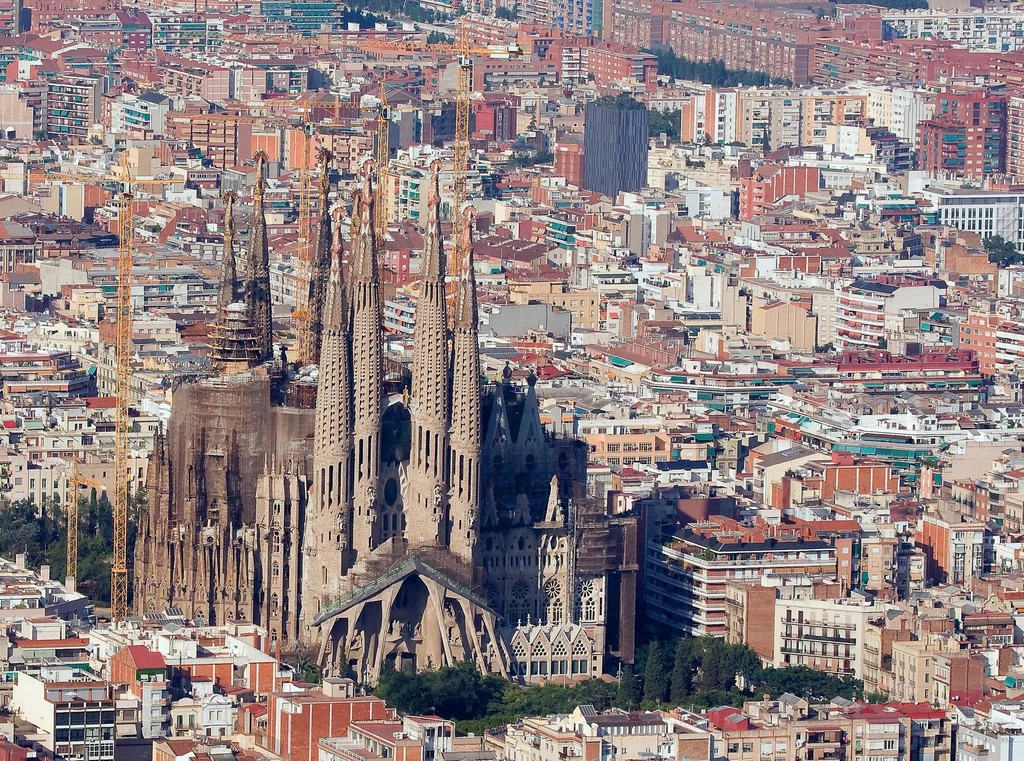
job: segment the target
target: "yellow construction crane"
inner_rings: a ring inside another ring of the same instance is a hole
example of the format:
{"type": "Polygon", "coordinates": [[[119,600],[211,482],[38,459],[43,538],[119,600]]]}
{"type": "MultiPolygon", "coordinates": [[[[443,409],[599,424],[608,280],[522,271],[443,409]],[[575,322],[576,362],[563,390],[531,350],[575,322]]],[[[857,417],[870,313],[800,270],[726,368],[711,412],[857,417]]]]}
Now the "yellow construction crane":
{"type": "Polygon", "coordinates": [[[388,221],[390,217],[390,201],[391,197],[390,178],[390,110],[387,100],[385,84],[383,81],[380,87],[380,103],[378,112],[376,158],[377,184],[377,201],[375,205],[375,229],[379,250],[384,251],[384,243],[388,221]]]}
{"type": "MultiPolygon", "coordinates": [[[[111,616],[114,621],[123,620],[128,614],[127,525],[128,506],[130,499],[129,445],[130,421],[129,410],[131,387],[131,333],[132,329],[131,300],[132,273],[134,257],[134,220],[132,178],[126,151],[121,162],[123,190],[119,197],[118,231],[119,242],[116,333],[115,344],[115,395],[117,403],[115,442],[115,497],[113,506],[114,542],[111,575],[111,616]]],[[[155,184],[173,184],[182,182],[180,178],[176,180],[156,180],[155,184]]],[[[150,180],[143,180],[142,184],[153,184],[150,180]]]]}
{"type": "Polygon", "coordinates": [[[78,460],[76,456],[72,456],[70,460],[70,468],[65,477],[67,481],[66,506],[67,535],[66,542],[66,577],[77,579],[78,542],[79,534],[79,492],[82,486],[89,486],[98,491],[105,491],[105,486],[97,479],[80,474],[78,470],[78,460]]]}
{"type": "MultiPolygon", "coordinates": [[[[127,151],[121,154],[119,172],[105,176],[53,173],[45,173],[40,179],[47,181],[97,182],[110,181],[122,184],[124,190],[119,194],[118,223],[119,242],[115,346],[115,377],[116,421],[114,463],[113,550],[111,573],[111,614],[114,621],[125,619],[128,611],[127,528],[128,505],[130,500],[129,444],[130,422],[129,412],[131,371],[131,293],[134,252],[134,236],[133,181],[127,151]]],[[[185,179],[177,178],[140,179],[139,184],[144,186],[184,184],[185,179]]]]}
{"type": "MultiPolygon", "coordinates": [[[[493,58],[508,58],[519,57],[528,52],[516,44],[500,47],[473,47],[470,43],[468,31],[461,23],[453,44],[423,44],[413,40],[403,41],[374,41],[365,45],[367,52],[385,54],[445,53],[454,55],[457,64],[456,107],[456,119],[453,170],[453,202],[450,214],[453,224],[453,238],[455,242],[454,271],[464,267],[468,252],[464,250],[466,237],[463,233],[467,219],[461,212],[466,200],[466,182],[468,170],[473,70],[473,57],[478,56],[493,58]]],[[[379,153],[381,142],[379,130],[377,164],[379,173],[387,168],[387,161],[382,161],[379,153]]],[[[378,188],[383,188],[383,184],[378,173],[378,188]]],[[[386,107],[382,89],[382,110],[386,107]]],[[[382,205],[378,203],[378,215],[382,205]]]]}

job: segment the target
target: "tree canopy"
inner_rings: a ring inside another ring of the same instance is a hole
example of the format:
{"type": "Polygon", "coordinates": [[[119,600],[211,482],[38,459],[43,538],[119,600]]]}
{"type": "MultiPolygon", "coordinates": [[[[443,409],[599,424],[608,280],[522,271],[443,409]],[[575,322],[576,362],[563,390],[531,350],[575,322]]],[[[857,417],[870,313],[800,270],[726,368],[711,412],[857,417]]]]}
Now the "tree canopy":
{"type": "Polygon", "coordinates": [[[999,235],[993,235],[984,239],[983,246],[990,262],[1000,267],[1006,267],[1018,264],[1024,263],[1024,255],[1018,250],[1016,245],[999,235]]]}
{"type": "Polygon", "coordinates": [[[437,14],[432,10],[424,8],[420,3],[413,0],[352,0],[347,3],[348,10],[364,11],[373,14],[379,14],[381,21],[395,17],[403,17],[415,22],[424,23],[431,23],[437,20],[437,14]]]}
{"type": "MultiPolygon", "coordinates": [[[[15,555],[25,552],[27,565],[33,569],[48,564],[52,578],[62,580],[66,574],[66,508],[49,499],[41,506],[30,500],[4,501],[0,502],[0,524],[5,528],[0,533],[0,555],[13,560],[15,555]]],[[[98,498],[94,495],[89,498],[81,498],[79,504],[78,577],[76,581],[77,589],[99,605],[109,604],[110,592],[111,555],[113,540],[113,519],[112,506],[104,494],[98,498]]],[[[136,516],[142,497],[140,493],[129,508],[128,557],[133,557],[136,534],[136,516]]]]}
{"type": "Polygon", "coordinates": [[[731,645],[713,636],[653,642],[640,650],[635,666],[623,665],[618,683],[593,678],[574,684],[552,683],[542,686],[519,686],[494,675],[481,675],[471,663],[420,672],[384,670],[375,692],[402,713],[435,714],[457,722],[461,731],[479,732],[529,716],[571,712],[577,705],[593,704],[599,711],[614,707],[632,710],[642,707],[652,709],[668,704],[707,708],[719,705],[741,705],[743,701],[766,694],[773,697],[789,692],[813,699],[828,700],[838,696],[854,699],[863,698],[863,683],[853,678],[841,678],[804,667],[764,668],[755,652],[743,645],[731,645]]]}
{"type": "Polygon", "coordinates": [[[716,86],[765,86],[771,84],[788,85],[793,84],[786,80],[772,79],[766,72],[728,69],[721,59],[712,59],[706,62],[694,61],[678,56],[671,49],[663,48],[653,52],[658,62],[658,74],[679,79],[697,81],[716,86]]]}
{"type": "Polygon", "coordinates": [[[603,96],[595,100],[594,104],[605,108],[609,108],[622,111],[635,110],[642,110],[646,107],[640,102],[627,93],[621,93],[616,96],[603,96]]]}
{"type": "Polygon", "coordinates": [[[658,137],[664,133],[670,141],[680,140],[681,131],[681,112],[679,109],[663,111],[652,109],[649,112],[649,133],[650,137],[658,137]]]}

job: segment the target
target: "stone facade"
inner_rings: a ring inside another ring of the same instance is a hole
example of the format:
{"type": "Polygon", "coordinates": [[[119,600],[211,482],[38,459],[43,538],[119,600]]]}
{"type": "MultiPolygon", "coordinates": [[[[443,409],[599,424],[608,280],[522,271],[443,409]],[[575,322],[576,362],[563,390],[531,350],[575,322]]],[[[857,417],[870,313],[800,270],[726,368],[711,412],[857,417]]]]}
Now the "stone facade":
{"type": "MultiPolygon", "coordinates": [[[[603,508],[579,502],[575,485],[586,482],[586,448],[580,441],[548,437],[542,426],[534,376],[518,387],[507,367],[502,381],[487,383],[480,374],[475,283],[471,263],[455,275],[451,316],[445,294],[446,269],[434,176],[410,381],[404,393],[388,395],[384,374],[384,341],[370,179],[354,195],[346,273],[339,210],[321,219],[321,236],[332,226],[330,275],[324,280],[316,409],[303,409],[280,401],[298,399],[278,362],[236,355],[221,364],[221,375],[176,390],[166,444],[159,446],[136,554],[135,600],[143,612],[175,605],[212,623],[252,619],[286,642],[316,647],[328,672],[373,683],[388,663],[425,669],[470,659],[486,670],[526,680],[569,679],[602,673],[606,653],[631,662],[638,532],[605,515],[603,508]]],[[[218,320],[222,346],[251,346],[259,341],[259,318],[267,305],[232,303],[233,293],[218,320]]]]}

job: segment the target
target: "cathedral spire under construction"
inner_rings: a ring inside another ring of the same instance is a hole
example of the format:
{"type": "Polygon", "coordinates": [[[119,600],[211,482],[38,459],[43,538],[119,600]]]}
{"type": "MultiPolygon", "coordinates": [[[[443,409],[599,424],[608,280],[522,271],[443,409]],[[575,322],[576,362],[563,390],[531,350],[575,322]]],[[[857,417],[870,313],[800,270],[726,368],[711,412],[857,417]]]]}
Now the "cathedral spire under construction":
{"type": "Polygon", "coordinates": [[[219,281],[218,296],[218,319],[222,320],[228,306],[238,301],[237,282],[237,272],[234,245],[235,230],[234,217],[234,203],[237,195],[231,190],[223,195],[225,203],[222,254],[222,263],[219,281]]]}
{"type": "Polygon", "coordinates": [[[256,333],[261,359],[270,358],[273,348],[272,317],[269,270],[269,251],[264,202],[266,187],[267,154],[260,150],[254,157],[256,177],[253,192],[253,218],[251,226],[245,285],[245,301],[248,311],[249,319],[256,333]]]}
{"type": "Polygon", "coordinates": [[[315,420],[313,456],[313,480],[311,508],[307,515],[303,541],[304,547],[302,602],[302,616],[308,628],[321,612],[324,600],[337,593],[347,567],[345,563],[351,529],[349,512],[352,494],[351,463],[353,403],[352,368],[349,338],[349,308],[342,276],[342,250],[340,217],[342,210],[337,208],[331,252],[331,264],[323,313],[323,329],[315,420]]]}
{"type": "Polygon", "coordinates": [[[332,267],[332,232],[331,225],[332,217],[329,203],[330,185],[330,164],[333,156],[325,148],[318,154],[319,172],[318,204],[319,222],[311,273],[309,307],[312,345],[309,359],[311,363],[317,364],[321,353],[322,335],[324,328],[324,309],[329,279],[332,267]]]}
{"type": "Polygon", "coordinates": [[[261,348],[248,311],[239,301],[234,244],[235,227],[234,222],[234,211],[235,193],[229,191],[225,196],[225,207],[222,262],[218,290],[218,308],[216,318],[210,328],[210,344],[212,348],[212,357],[222,374],[233,374],[247,370],[259,362],[261,358],[261,348]]]}
{"type": "Polygon", "coordinates": [[[450,440],[450,464],[449,547],[453,553],[472,562],[477,544],[480,491],[479,481],[482,434],[480,359],[478,337],[478,309],[470,228],[473,222],[473,208],[464,209],[463,239],[459,247],[467,256],[456,282],[453,320],[452,405],[450,440]]]}
{"type": "Polygon", "coordinates": [[[417,303],[414,337],[415,350],[412,369],[412,391],[410,409],[412,420],[411,456],[409,466],[412,501],[409,510],[407,537],[413,546],[436,546],[446,533],[446,461],[451,389],[448,341],[448,322],[445,288],[445,260],[439,213],[440,201],[439,183],[440,161],[432,166],[433,174],[421,272],[420,291],[417,303]]]}
{"type": "Polygon", "coordinates": [[[373,550],[381,541],[382,528],[378,524],[378,489],[380,480],[382,419],[383,411],[383,317],[377,266],[377,241],[374,228],[374,198],[371,180],[372,165],[364,167],[364,184],[352,218],[351,237],[353,248],[350,260],[348,294],[352,323],[352,368],[355,399],[359,400],[354,422],[353,509],[352,547],[357,559],[373,550]]]}

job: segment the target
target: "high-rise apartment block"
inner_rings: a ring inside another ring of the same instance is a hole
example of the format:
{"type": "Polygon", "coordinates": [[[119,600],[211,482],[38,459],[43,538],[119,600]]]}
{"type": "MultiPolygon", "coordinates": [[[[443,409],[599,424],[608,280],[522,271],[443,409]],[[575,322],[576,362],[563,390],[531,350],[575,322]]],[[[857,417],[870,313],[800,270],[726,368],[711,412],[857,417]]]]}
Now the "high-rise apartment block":
{"type": "Polygon", "coordinates": [[[89,76],[62,76],[51,80],[48,84],[46,99],[47,114],[46,129],[51,135],[83,140],[88,136],[90,130],[101,120],[101,101],[103,85],[101,78],[89,76]]]}
{"type": "Polygon", "coordinates": [[[979,179],[987,175],[1002,173],[1005,169],[1005,158],[1007,135],[1007,105],[1005,96],[980,89],[956,92],[948,91],[935,95],[933,118],[919,122],[917,128],[918,168],[934,174],[952,175],[979,179]]]}
{"type": "Polygon", "coordinates": [[[731,4],[711,5],[690,0],[682,2],[665,2],[661,0],[609,0],[604,9],[604,38],[612,41],[644,47],[663,45],[669,47],[679,56],[694,61],[722,60],[727,68],[764,72],[774,79],[801,84],[810,81],[812,51],[817,40],[832,32],[834,23],[818,19],[813,12],[795,14],[731,4]]]}

